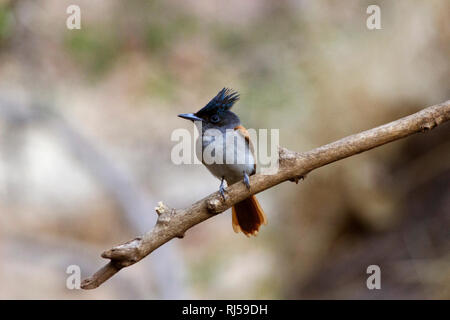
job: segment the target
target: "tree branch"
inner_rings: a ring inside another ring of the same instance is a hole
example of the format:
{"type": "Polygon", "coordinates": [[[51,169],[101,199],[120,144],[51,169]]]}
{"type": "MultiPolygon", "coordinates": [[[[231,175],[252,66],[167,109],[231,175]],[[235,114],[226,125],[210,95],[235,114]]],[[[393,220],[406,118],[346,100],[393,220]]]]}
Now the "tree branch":
{"type": "Polygon", "coordinates": [[[250,177],[251,190],[247,190],[243,183],[236,183],[227,188],[227,196],[226,201],[216,192],[184,209],[175,209],[165,206],[161,201],[156,209],[158,216],[156,226],[142,236],[103,252],[102,257],[111,261],[93,275],[83,281],[81,287],[86,290],[96,288],[123,268],[138,262],[159,247],[175,237],[182,238],[188,229],[222,212],[251,195],[255,194],[288,180],[296,181],[313,170],[331,163],[405,137],[415,133],[429,131],[440,124],[450,120],[450,100],[440,104],[429,107],[411,115],[378,127],[356,134],[347,137],[307,152],[299,153],[282,148],[279,149],[279,169],[277,173],[272,175],[254,175],[250,177]]]}

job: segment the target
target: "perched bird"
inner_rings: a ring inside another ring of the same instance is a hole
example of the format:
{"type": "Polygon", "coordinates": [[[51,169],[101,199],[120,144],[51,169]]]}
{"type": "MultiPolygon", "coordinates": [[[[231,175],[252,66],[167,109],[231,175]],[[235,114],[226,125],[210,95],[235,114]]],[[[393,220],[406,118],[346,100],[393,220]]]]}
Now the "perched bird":
{"type": "MultiPolygon", "coordinates": [[[[179,117],[196,122],[201,125],[201,134],[199,139],[202,139],[202,155],[204,150],[210,150],[212,155],[218,155],[219,161],[208,161],[202,156],[202,162],[212,174],[221,180],[219,191],[223,198],[225,197],[224,179],[228,186],[242,180],[248,189],[250,189],[249,176],[255,174],[256,170],[256,163],[254,153],[254,149],[248,132],[240,123],[239,117],[230,110],[234,103],[239,100],[239,94],[231,89],[223,88],[207,105],[195,113],[180,114],[179,117]]],[[[255,196],[252,196],[236,204],[232,208],[232,225],[235,232],[242,231],[246,236],[257,235],[260,226],[267,223],[266,217],[255,196]]]]}

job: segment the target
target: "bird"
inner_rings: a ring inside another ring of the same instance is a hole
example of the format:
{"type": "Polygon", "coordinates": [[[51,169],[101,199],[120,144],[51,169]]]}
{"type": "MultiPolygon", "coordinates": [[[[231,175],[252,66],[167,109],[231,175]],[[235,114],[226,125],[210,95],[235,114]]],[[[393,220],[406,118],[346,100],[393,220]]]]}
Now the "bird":
{"type": "MultiPolygon", "coordinates": [[[[205,106],[195,113],[178,114],[181,118],[195,122],[201,140],[202,150],[202,162],[211,173],[220,180],[219,193],[225,199],[226,189],[223,185],[225,180],[228,186],[241,181],[250,190],[249,176],[256,174],[256,162],[253,145],[248,130],[241,123],[239,117],[230,110],[240,98],[239,93],[229,88],[222,88],[205,106]],[[209,151],[213,159],[205,159],[205,151],[209,151]]],[[[253,195],[232,206],[232,226],[235,233],[241,232],[248,237],[257,235],[261,225],[267,225],[267,218],[256,197],[253,195]]]]}

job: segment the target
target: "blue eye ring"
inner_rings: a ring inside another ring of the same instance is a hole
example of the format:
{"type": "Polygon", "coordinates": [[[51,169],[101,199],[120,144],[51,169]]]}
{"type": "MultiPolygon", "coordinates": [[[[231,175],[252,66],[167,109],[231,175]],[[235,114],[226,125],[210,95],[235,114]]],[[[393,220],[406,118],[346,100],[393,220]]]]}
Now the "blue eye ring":
{"type": "Polygon", "coordinates": [[[220,121],[220,117],[216,114],[217,115],[212,115],[210,118],[210,120],[212,123],[216,123],[220,121]]]}

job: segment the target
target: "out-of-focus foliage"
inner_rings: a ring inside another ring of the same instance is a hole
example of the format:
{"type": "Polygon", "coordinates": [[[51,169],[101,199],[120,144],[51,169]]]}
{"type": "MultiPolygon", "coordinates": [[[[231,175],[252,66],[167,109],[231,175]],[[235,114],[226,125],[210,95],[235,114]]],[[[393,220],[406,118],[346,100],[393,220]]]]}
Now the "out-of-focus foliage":
{"type": "Polygon", "coordinates": [[[0,44],[6,40],[11,34],[11,27],[12,21],[11,13],[7,6],[3,4],[0,4],[0,44]]]}
{"type": "Polygon", "coordinates": [[[114,36],[107,30],[99,31],[95,29],[90,30],[85,28],[77,32],[68,34],[65,45],[73,57],[76,62],[81,64],[85,68],[87,72],[91,72],[97,74],[110,68],[118,54],[118,46],[117,41],[113,38],[114,36]]]}

